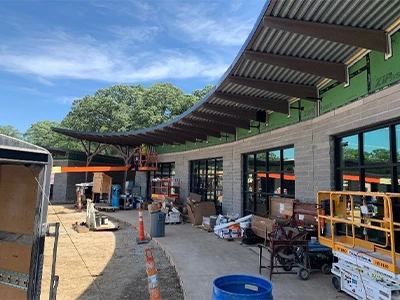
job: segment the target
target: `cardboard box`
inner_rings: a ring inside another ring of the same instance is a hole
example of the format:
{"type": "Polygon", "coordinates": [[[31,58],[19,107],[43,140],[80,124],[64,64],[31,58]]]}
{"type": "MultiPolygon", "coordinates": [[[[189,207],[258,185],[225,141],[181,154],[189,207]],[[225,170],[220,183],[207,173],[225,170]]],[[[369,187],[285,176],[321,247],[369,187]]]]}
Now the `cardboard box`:
{"type": "Polygon", "coordinates": [[[216,214],[216,211],[214,202],[202,202],[192,201],[195,199],[201,199],[201,195],[199,195],[191,193],[188,198],[187,208],[189,217],[192,224],[193,225],[202,225],[203,219],[203,217],[209,217],[216,214]]]}
{"type": "Polygon", "coordinates": [[[148,209],[149,213],[155,212],[159,210],[158,205],[158,203],[150,203],[152,204],[148,204],[148,209]]]}
{"type": "Polygon", "coordinates": [[[182,222],[182,218],[180,213],[170,212],[166,214],[165,224],[166,223],[180,223],[182,222]]]}
{"type": "Polygon", "coordinates": [[[202,225],[207,228],[213,229],[216,224],[216,220],[217,216],[204,217],[203,215],[203,218],[202,225]]]}
{"type": "Polygon", "coordinates": [[[188,201],[191,200],[189,201],[196,202],[201,202],[201,200],[202,196],[198,194],[194,193],[190,193],[188,197],[188,201]]]}
{"type": "Polygon", "coordinates": [[[294,204],[298,202],[296,199],[291,198],[279,197],[271,196],[269,200],[270,200],[270,211],[269,218],[274,219],[289,219],[293,216],[294,208],[294,204]]]}
{"type": "Polygon", "coordinates": [[[267,218],[254,215],[251,218],[251,227],[256,235],[266,240],[268,239],[267,235],[272,232],[276,229],[276,221],[272,219],[267,218]]]}

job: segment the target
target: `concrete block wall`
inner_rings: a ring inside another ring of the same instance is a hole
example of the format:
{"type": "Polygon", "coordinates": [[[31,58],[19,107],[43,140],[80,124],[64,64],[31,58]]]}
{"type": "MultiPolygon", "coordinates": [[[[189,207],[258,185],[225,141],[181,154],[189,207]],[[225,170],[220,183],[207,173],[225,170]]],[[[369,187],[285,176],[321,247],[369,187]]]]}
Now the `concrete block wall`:
{"type": "MultiPolygon", "coordinates": [[[[78,173],[61,173],[55,174],[53,188],[52,203],[74,203],[76,200],[76,189],[75,185],[78,183],[89,182],[93,181],[93,172],[87,172],[87,179],[84,172],[80,172],[78,173]]],[[[85,166],[86,162],[74,160],[64,160],[58,159],[53,161],[53,165],[62,167],[67,166],[85,166]]],[[[124,172],[105,172],[108,176],[112,177],[112,184],[122,184],[123,180],[124,172]]],[[[127,181],[134,181],[134,175],[132,171],[128,171],[127,176],[127,181]]],[[[92,165],[99,165],[98,163],[92,165]]]]}
{"type": "Polygon", "coordinates": [[[176,178],[181,178],[181,197],[185,198],[188,194],[189,186],[189,162],[193,160],[222,157],[224,174],[223,181],[223,213],[235,212],[242,213],[243,209],[242,188],[242,155],[246,153],[284,147],[294,144],[295,154],[296,198],[304,202],[315,202],[316,193],[321,190],[334,190],[334,136],[361,128],[365,128],[393,120],[400,120],[400,85],[397,84],[313,119],[302,122],[231,143],[183,152],[159,155],[159,162],[176,162],[176,178]]]}

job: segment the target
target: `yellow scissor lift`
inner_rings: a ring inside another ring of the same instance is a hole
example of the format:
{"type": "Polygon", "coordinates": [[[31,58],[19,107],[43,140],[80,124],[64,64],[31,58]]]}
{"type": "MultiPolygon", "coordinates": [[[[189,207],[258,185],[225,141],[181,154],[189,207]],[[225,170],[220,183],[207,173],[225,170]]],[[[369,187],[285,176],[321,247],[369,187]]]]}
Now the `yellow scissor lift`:
{"type": "Polygon", "coordinates": [[[400,251],[395,249],[400,249],[400,237],[396,248],[395,240],[396,235],[400,235],[400,222],[393,221],[393,204],[400,204],[400,193],[355,192],[339,191],[321,191],[317,193],[319,237],[319,243],[331,248],[336,259],[332,267],[332,273],[336,276],[332,277],[332,284],[337,291],[343,291],[357,299],[374,300],[400,300],[400,251]]]}

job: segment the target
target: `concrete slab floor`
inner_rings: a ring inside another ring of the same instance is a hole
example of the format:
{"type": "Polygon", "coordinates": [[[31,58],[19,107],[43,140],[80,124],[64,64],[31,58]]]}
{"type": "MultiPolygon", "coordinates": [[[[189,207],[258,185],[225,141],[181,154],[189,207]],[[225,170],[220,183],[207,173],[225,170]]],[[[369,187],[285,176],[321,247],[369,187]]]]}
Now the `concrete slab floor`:
{"type": "MultiPolygon", "coordinates": [[[[186,300],[209,300],[212,296],[214,278],[234,274],[243,274],[257,276],[269,280],[269,270],[265,269],[259,275],[259,260],[258,247],[243,245],[238,241],[229,241],[218,238],[214,233],[205,231],[195,227],[188,223],[182,224],[165,224],[165,237],[152,238],[156,243],[166,252],[180,277],[186,300]]],[[[271,282],[273,286],[272,294],[274,300],[285,300],[289,299],[298,300],[314,300],[354,299],[343,292],[336,292],[331,283],[332,275],[316,271],[311,273],[308,280],[300,280],[296,274],[273,274],[271,282]]],[[[137,210],[119,210],[115,212],[101,213],[118,220],[127,222],[138,229],[139,225],[139,214],[137,210]]],[[[143,211],[144,228],[147,236],[150,231],[150,219],[147,211],[143,211]]],[[[265,256],[261,264],[268,265],[269,261],[265,256]]]]}

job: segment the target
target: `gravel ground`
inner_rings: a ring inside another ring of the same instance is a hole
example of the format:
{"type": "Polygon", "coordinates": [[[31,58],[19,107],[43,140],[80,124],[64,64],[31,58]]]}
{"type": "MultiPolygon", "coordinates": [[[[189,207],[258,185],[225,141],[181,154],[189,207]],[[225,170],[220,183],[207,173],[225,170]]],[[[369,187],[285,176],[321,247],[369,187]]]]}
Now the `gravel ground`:
{"type": "MultiPolygon", "coordinates": [[[[60,277],[57,292],[57,300],[84,299],[132,299],[136,300],[149,299],[148,286],[144,248],[152,248],[161,294],[163,300],[179,300],[184,299],[178,275],[165,254],[153,241],[142,245],[137,243],[138,233],[135,228],[125,223],[118,222],[109,217],[109,221],[120,228],[115,231],[90,231],[86,233],[77,233],[72,224],[86,222],[86,211],[77,212],[72,205],[49,206],[48,223],[60,222],[60,231],[57,252],[57,258],[55,274],[60,277]]],[[[54,237],[46,237],[41,299],[49,299],[50,280],[54,241],[54,237]]]]}

